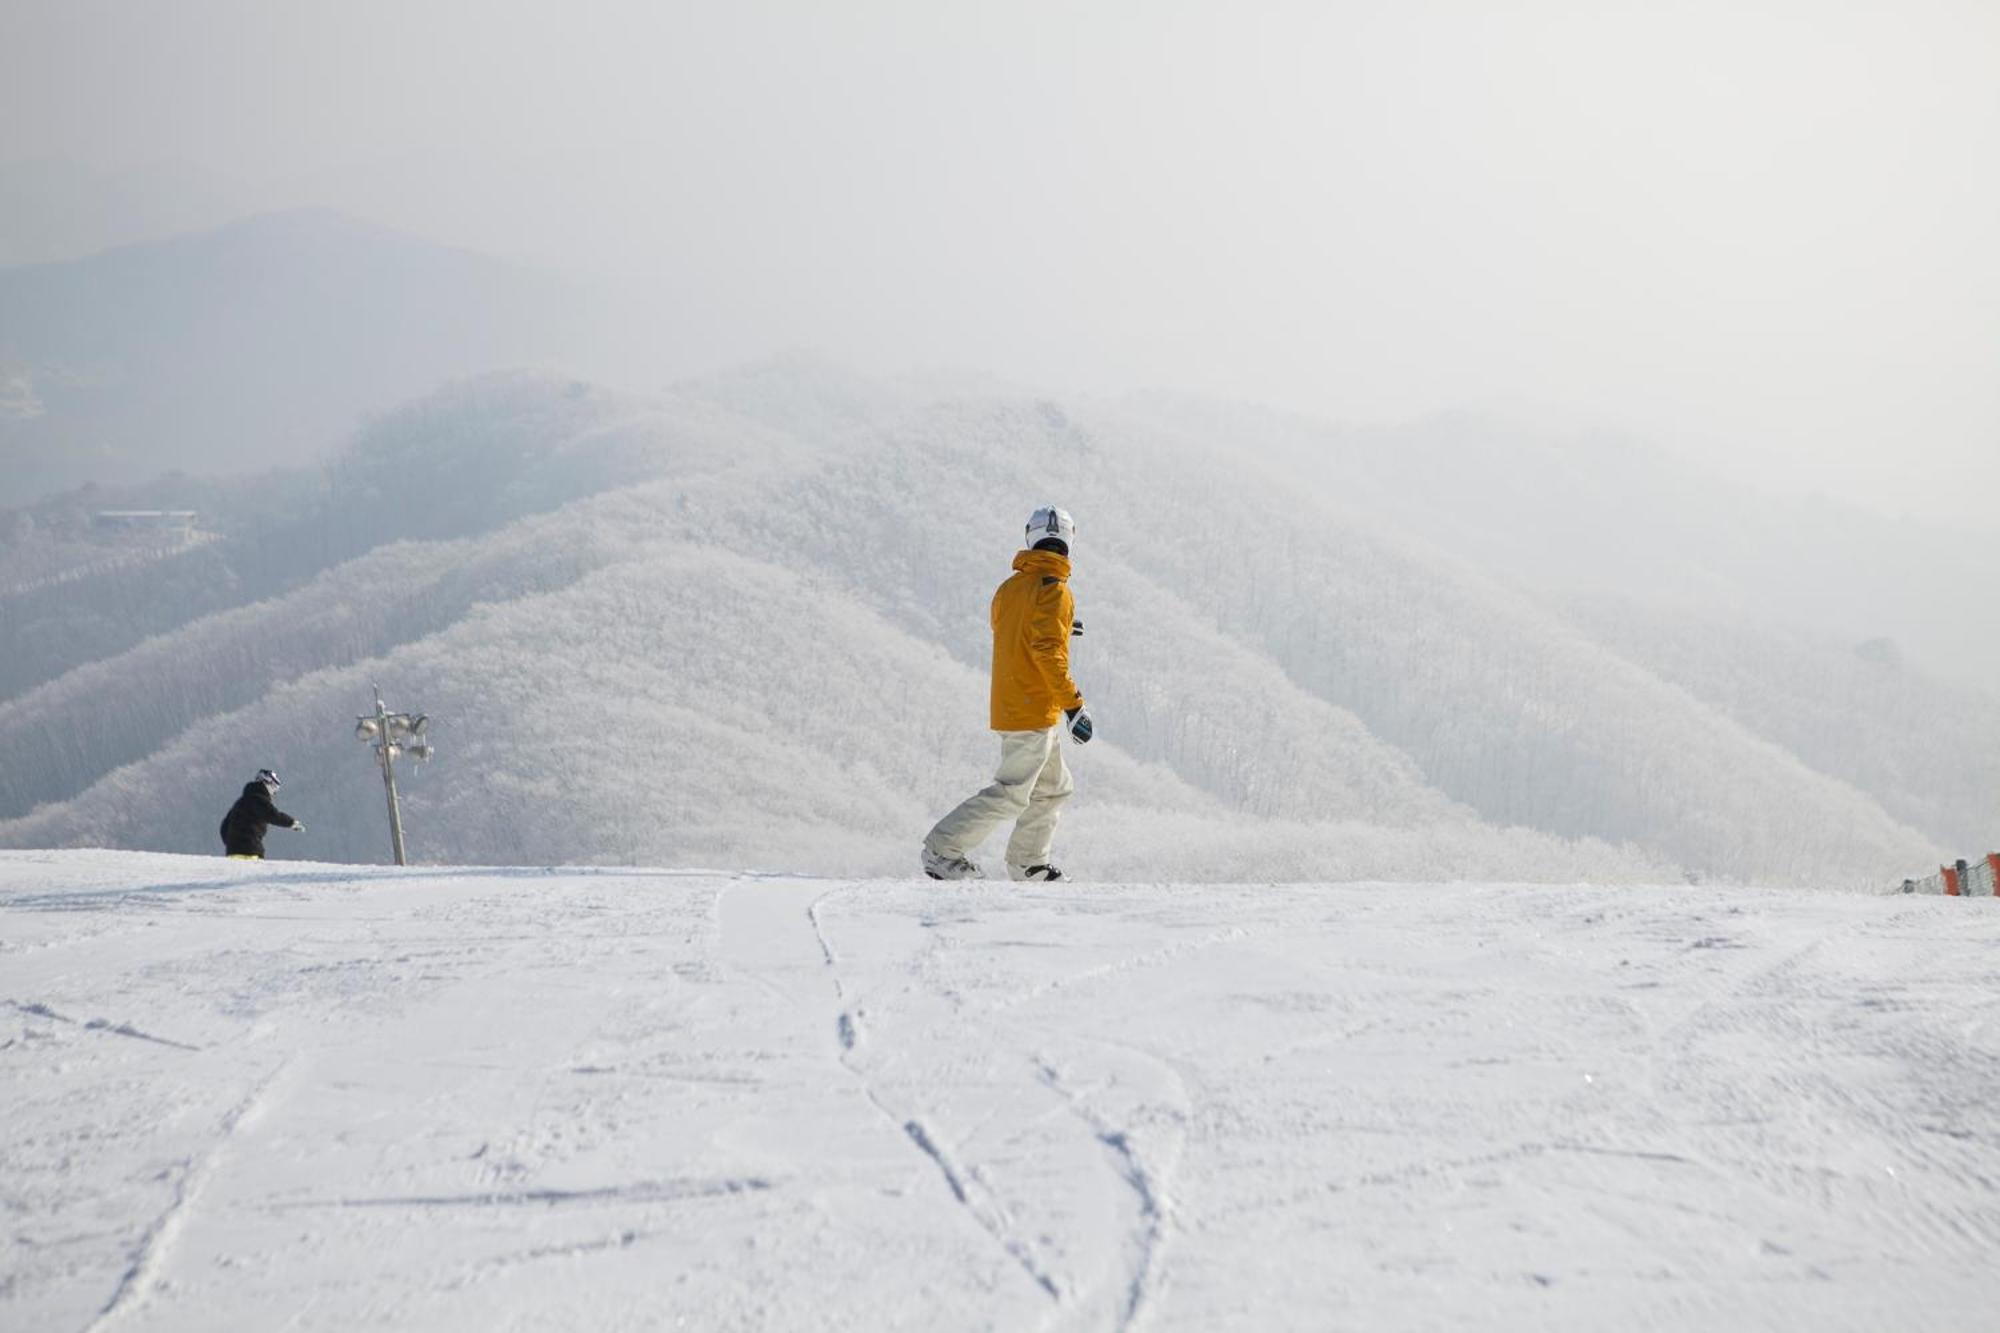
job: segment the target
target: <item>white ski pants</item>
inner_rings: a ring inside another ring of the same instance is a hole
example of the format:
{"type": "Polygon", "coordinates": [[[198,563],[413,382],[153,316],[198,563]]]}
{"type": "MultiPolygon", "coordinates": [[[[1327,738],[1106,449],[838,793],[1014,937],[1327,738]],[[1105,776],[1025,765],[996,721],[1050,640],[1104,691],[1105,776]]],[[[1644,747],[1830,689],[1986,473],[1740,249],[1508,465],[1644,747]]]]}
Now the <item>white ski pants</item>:
{"type": "Polygon", "coordinates": [[[1011,871],[1049,864],[1053,837],[1063,803],[1075,787],[1061,752],[1060,725],[1041,730],[999,732],[1002,758],[994,781],[944,816],[924,839],[926,848],[943,856],[966,855],[1003,822],[1016,821],[1004,855],[1011,871]]]}

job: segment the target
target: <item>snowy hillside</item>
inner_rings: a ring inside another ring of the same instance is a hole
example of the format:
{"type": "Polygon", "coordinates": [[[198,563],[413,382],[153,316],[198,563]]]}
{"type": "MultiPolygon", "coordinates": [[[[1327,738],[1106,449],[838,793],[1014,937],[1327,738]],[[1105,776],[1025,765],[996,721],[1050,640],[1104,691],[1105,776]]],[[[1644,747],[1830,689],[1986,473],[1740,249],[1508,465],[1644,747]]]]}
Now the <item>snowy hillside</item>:
{"type": "Polygon", "coordinates": [[[1644,604],[1633,598],[1604,594],[1567,600],[1566,616],[1614,651],[1643,665],[1817,768],[1872,794],[1894,815],[1951,846],[1977,847],[2000,839],[2000,694],[1951,686],[1910,667],[1888,641],[1848,643],[1759,618],[1736,617],[1684,604],[1644,604]]]}
{"type": "Polygon", "coordinates": [[[965,886],[638,869],[368,869],[94,852],[0,853],[0,1056],[9,1110],[0,1134],[0,1325],[10,1329],[1077,1329],[1967,1329],[1988,1322],[2000,1121],[2000,1030],[1990,978],[2000,921],[1979,901],[1736,890],[1475,884],[965,886]]]}
{"type": "Polygon", "coordinates": [[[1963,851],[2000,779],[1908,762],[1947,731],[1965,699],[1910,667],[1894,692],[1861,697],[1817,679],[1776,679],[1745,707],[1643,633],[1651,603],[1624,626],[1473,560],[1421,527],[1337,501],[1286,472],[1286,437],[1234,439],[1230,464],[1142,410],[1048,400],[981,386],[881,382],[790,359],[635,399],[548,377],[494,377],[457,385],[381,419],[322,471],[244,483],[221,504],[218,537],[187,556],[0,600],[12,697],[0,701],[0,845],[211,851],[219,812],[251,770],[277,765],[311,841],[276,852],[363,862],[384,854],[379,785],[349,731],[373,684],[434,718],[441,760],[406,777],[412,848],[425,861],[751,865],[808,873],[905,874],[921,831],[987,770],[985,608],[1032,506],[1058,496],[1079,515],[1077,673],[1099,719],[1063,854],[1091,878],[1652,881],[1689,875],[1788,884],[1878,885],[1963,851]],[[1887,739],[1918,712],[1929,729],[1887,739]]]}
{"type": "MultiPolygon", "coordinates": [[[[451,863],[707,863],[854,875],[907,873],[916,837],[987,768],[984,607],[1018,542],[1018,515],[1056,495],[1083,517],[1074,585],[1086,627],[1075,661],[1103,738],[1078,757],[1085,790],[1063,837],[1069,864],[1103,879],[1729,879],[1798,885],[1881,886],[1986,841],[2000,772],[1935,762],[1954,742],[1992,730],[1992,704],[1903,666],[1867,685],[1769,652],[1749,610],[1717,609],[1686,633],[1661,600],[1585,600],[1488,567],[1393,509],[1356,506],[1289,472],[1290,435],[1236,437],[1227,462],[1149,409],[1051,401],[991,387],[873,381],[807,360],[783,360],[637,399],[546,376],[490,376],[441,390],[379,420],[325,468],[212,489],[212,539],[185,553],[1,596],[0,845],[212,851],[215,820],[250,770],[276,764],[321,859],[377,860],[385,846],[377,779],[348,734],[374,683],[437,720],[440,764],[407,776],[417,857],[451,863]]],[[[44,506],[11,544],[22,569],[76,547],[74,510],[44,506]]]]}
{"type": "Polygon", "coordinates": [[[1640,603],[1702,606],[1713,617],[1808,628],[1850,644],[1890,637],[1934,672],[1993,691],[1992,659],[2000,653],[2000,622],[1980,612],[2000,582],[2000,562],[1985,531],[1921,512],[1897,518],[1826,499],[1814,472],[1803,470],[1783,492],[1760,491],[1728,482],[1680,459],[1655,443],[1605,431],[1567,433],[1520,426],[1464,413],[1448,413],[1391,427],[1346,427],[1242,404],[1217,404],[1180,394],[1136,397],[1123,406],[1150,431],[1201,448],[1250,439],[1258,444],[1245,455],[1345,511],[1421,538],[1466,562],[1552,594],[1622,595],[1640,603]]]}

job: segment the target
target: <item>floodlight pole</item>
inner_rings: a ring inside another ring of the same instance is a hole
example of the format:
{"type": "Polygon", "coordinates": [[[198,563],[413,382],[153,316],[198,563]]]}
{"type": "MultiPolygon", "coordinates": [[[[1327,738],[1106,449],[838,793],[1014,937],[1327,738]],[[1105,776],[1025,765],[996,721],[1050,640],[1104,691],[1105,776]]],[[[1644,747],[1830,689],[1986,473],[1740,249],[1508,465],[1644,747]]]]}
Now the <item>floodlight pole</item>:
{"type": "Polygon", "coordinates": [[[408,865],[402,854],[402,807],[396,803],[396,755],[409,755],[414,759],[430,759],[432,752],[426,730],[431,721],[421,713],[391,713],[382,701],[382,687],[377,686],[374,716],[363,715],[354,720],[354,740],[374,742],[377,763],[382,766],[382,789],[388,793],[388,841],[396,853],[396,865],[408,865]]]}
{"type": "Polygon", "coordinates": [[[382,708],[382,688],[379,684],[376,690],[376,727],[382,728],[382,741],[376,745],[376,757],[382,761],[382,787],[388,788],[388,840],[396,852],[396,865],[409,865],[402,854],[402,807],[396,804],[396,750],[388,734],[388,709],[382,708]]]}
{"type": "Polygon", "coordinates": [[[405,848],[393,767],[393,757],[396,747],[391,741],[387,711],[376,684],[375,689],[375,714],[379,738],[376,749],[383,775],[386,792],[394,861],[397,866],[406,866],[405,848]]]}
{"type": "Polygon", "coordinates": [[[393,763],[397,754],[405,754],[420,761],[428,761],[435,753],[427,737],[428,716],[422,713],[392,713],[386,709],[378,684],[374,686],[374,714],[357,717],[356,739],[373,743],[385,786],[395,865],[407,864],[393,763]]]}

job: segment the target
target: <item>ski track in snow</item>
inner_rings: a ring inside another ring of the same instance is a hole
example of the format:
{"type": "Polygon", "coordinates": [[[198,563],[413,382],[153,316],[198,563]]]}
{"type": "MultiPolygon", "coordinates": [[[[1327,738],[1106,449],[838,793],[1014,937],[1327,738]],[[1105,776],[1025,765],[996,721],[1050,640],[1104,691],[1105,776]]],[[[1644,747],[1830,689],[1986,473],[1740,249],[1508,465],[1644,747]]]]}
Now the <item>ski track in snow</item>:
{"type": "Polygon", "coordinates": [[[1134,1327],[1155,1280],[1159,1257],[1164,1247],[1168,1217],[1168,1205],[1162,1184],[1134,1145],[1131,1131],[1115,1126],[1091,1109],[1085,1098],[1065,1086],[1060,1073],[1052,1064],[1038,1062],[1038,1071],[1044,1083],[1062,1095],[1073,1113],[1085,1122],[1118,1164],[1118,1172],[1135,1195],[1138,1218],[1136,1256],[1120,1311],[1119,1329],[1134,1327]]]}
{"type": "Polygon", "coordinates": [[[87,1327],[86,1333],[95,1333],[113,1327],[145,1305],[162,1270],[194,1210],[209,1179],[240,1126],[255,1119],[271,1099],[272,1090],[288,1067],[281,1064],[224,1115],[213,1142],[198,1158],[184,1161],[180,1166],[169,1205],[141,1234],[136,1254],[105,1306],[87,1327]]]}
{"type": "Polygon", "coordinates": [[[24,1014],[79,1027],[87,1031],[99,1031],[149,1042],[186,1051],[198,1051],[198,1047],[143,1031],[127,1023],[116,1023],[104,1018],[80,1020],[58,1013],[40,1002],[28,1003],[8,1001],[9,1006],[24,1014]]]}
{"type": "MultiPolygon", "coordinates": [[[[1054,1278],[1042,1266],[1016,1228],[1010,1215],[979,1187],[946,1150],[938,1145],[931,1133],[920,1120],[912,1119],[903,1123],[904,1132],[921,1153],[935,1165],[954,1198],[1050,1299],[1059,1302],[1065,1298],[1054,1278]]],[[[885,1116],[893,1118],[894,1113],[877,1101],[885,1116]]]]}
{"type": "Polygon", "coordinates": [[[1233,926],[1211,932],[1195,940],[1176,943],[1069,974],[1059,975],[996,1002],[992,1007],[997,1012],[1033,1003],[1058,992],[1120,977],[1135,970],[1162,967],[1178,963],[1206,950],[1249,938],[1252,932],[1244,928],[1233,926]]]}
{"type": "Polygon", "coordinates": [[[724,1196],[771,1189],[770,1181],[754,1177],[735,1179],[664,1181],[639,1181],[621,1185],[586,1189],[540,1189],[494,1190],[458,1194],[375,1197],[343,1197],[325,1200],[304,1200],[270,1205],[273,1211],[332,1208],[438,1208],[551,1207],[567,1205],[616,1204],[724,1196]]]}
{"type": "Polygon", "coordinates": [[[0,1003],[0,1084],[9,1090],[0,1152],[0,1327],[45,1329],[382,1328],[1026,1329],[1962,1329],[1990,1322],[2000,1225],[2000,916],[1989,903],[1707,889],[1465,886],[938,886],[707,872],[224,867],[193,858],[81,852],[0,854],[0,933],[12,999],[0,1003]]]}
{"type": "Polygon", "coordinates": [[[920,1117],[903,1118],[887,1103],[882,1092],[873,1086],[854,1054],[862,1033],[859,1013],[846,1007],[847,993],[838,971],[838,959],[821,913],[822,905],[848,891],[836,889],[817,895],[806,904],[804,916],[828,976],[829,990],[838,1011],[834,1024],[840,1066],[860,1083],[871,1105],[891,1124],[898,1124],[903,1135],[936,1170],[956,1203],[1051,1301],[1061,1302],[1064,1294],[1053,1277],[1043,1268],[1032,1247],[1020,1234],[1008,1210],[955,1161],[952,1153],[941,1144],[920,1117]]]}
{"type": "MultiPolygon", "coordinates": [[[[1130,1134],[1091,1109],[1087,1099],[1066,1086],[1052,1063],[1031,1052],[1037,1038],[1003,1018],[996,1030],[1011,1038],[1007,1052],[1019,1071],[1059,1095],[1066,1110],[1080,1122],[1111,1159],[1110,1174],[1130,1189],[1133,1218],[1125,1225],[1130,1237],[1129,1270],[1123,1278],[1114,1320],[1104,1326],[1122,1329],[1134,1327],[1153,1280],[1156,1259],[1164,1243],[1166,1214],[1162,1194],[1130,1134]]],[[[912,1120],[904,1126],[914,1142],[938,1164],[956,1198],[971,1207],[1002,1245],[1051,1297],[1074,1306],[1071,1296],[1043,1266],[1003,1209],[976,1204],[969,1196],[966,1173],[939,1147],[921,1121],[912,1120]]],[[[1141,952],[1012,993],[981,1010],[989,1021],[1066,988],[1183,959],[1216,943],[1246,937],[1247,931],[1234,927],[1194,942],[1141,952]]],[[[936,963],[939,950],[957,947],[951,935],[936,934],[912,972],[921,977],[936,963]]],[[[966,1009],[964,996],[929,977],[934,994],[959,1014],[966,1009]]],[[[1082,1326],[1098,1326],[1094,1311],[1078,1309],[1072,1322],[1082,1326]]],[[[1120,1045],[1126,1055],[1166,1068],[1136,1048],[1120,1045]]]]}

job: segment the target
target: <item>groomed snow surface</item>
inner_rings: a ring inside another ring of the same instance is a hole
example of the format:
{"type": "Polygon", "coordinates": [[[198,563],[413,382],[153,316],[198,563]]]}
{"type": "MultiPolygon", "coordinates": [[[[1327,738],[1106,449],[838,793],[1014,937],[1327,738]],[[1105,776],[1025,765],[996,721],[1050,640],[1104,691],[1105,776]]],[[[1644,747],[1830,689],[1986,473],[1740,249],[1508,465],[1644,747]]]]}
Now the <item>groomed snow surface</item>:
{"type": "Polygon", "coordinates": [[[219,1329],[1971,1329],[2000,1320],[2000,917],[1990,902],[1747,890],[1441,885],[942,885],[613,869],[383,869],[98,852],[0,853],[0,1326],[10,1330],[219,1329]]]}

